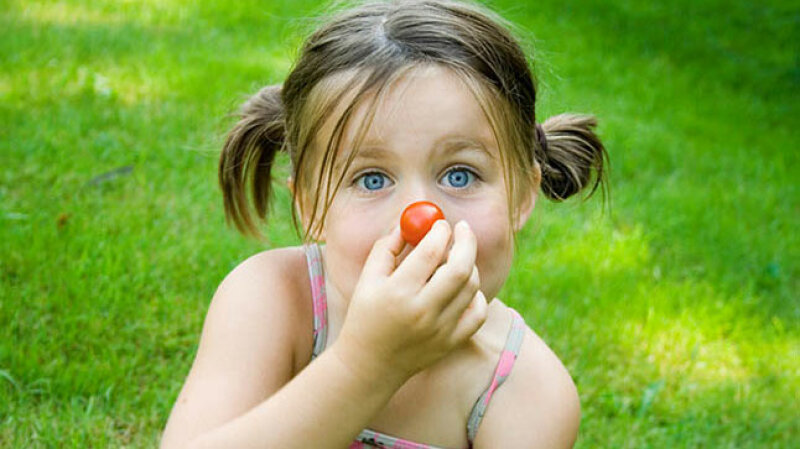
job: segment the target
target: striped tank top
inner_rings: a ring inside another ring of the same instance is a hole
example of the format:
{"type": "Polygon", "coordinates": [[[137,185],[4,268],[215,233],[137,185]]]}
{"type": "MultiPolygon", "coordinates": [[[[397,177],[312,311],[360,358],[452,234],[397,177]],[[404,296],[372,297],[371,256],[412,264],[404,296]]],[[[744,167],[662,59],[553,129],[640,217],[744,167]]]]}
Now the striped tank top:
{"type": "MultiPolygon", "coordinates": [[[[490,383],[481,396],[477,399],[468,419],[466,432],[470,449],[472,448],[475,436],[494,392],[503,383],[510,373],[517,356],[523,339],[525,324],[523,318],[515,310],[511,309],[513,317],[512,325],[509,331],[505,346],[502,352],[490,383]]],[[[325,348],[327,337],[327,307],[325,287],[325,279],[320,250],[316,243],[304,245],[312,289],[313,307],[313,345],[312,360],[318,356],[325,348]]],[[[364,429],[348,449],[384,448],[407,449],[445,449],[436,446],[414,442],[368,429],[364,429]]]]}

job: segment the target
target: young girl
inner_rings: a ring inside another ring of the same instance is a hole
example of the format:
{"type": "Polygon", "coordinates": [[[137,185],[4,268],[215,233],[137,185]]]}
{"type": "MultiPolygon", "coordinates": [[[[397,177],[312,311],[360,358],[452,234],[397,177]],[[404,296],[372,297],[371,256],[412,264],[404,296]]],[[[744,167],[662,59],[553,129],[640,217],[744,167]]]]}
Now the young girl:
{"type": "Polygon", "coordinates": [[[562,200],[593,184],[591,192],[604,183],[605,150],[593,130],[593,117],[561,114],[539,125],[535,120],[535,86],[523,51],[498,17],[472,4],[424,0],[364,4],[338,15],[309,37],[284,84],[266,87],[244,104],[241,117],[224,143],[219,172],[227,216],[245,233],[257,234],[257,219],[265,220],[271,193],[270,172],[276,151],[289,153],[293,172],[288,182],[306,245],[260,252],[240,264],[223,280],[210,305],[196,357],[164,431],[161,447],[244,448],[568,448],[576,439],[580,416],[577,390],[561,362],[515,311],[495,297],[507,278],[513,257],[515,237],[532,212],[539,189],[550,199],[562,200]],[[402,209],[420,199],[438,204],[445,214],[416,247],[403,241],[398,224],[402,209]]]}

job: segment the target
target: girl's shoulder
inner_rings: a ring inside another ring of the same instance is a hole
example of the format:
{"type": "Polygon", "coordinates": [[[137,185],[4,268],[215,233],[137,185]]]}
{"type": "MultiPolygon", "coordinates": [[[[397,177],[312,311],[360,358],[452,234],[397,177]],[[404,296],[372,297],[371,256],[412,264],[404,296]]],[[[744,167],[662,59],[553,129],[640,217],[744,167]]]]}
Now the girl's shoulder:
{"type": "Polygon", "coordinates": [[[186,439],[201,426],[214,427],[241,415],[277,391],[294,377],[299,333],[311,331],[302,327],[303,304],[295,299],[303,293],[297,282],[303,267],[304,258],[302,248],[285,248],[266,251],[251,256],[228,273],[219,285],[209,305],[194,362],[172,411],[162,442],[186,439]]]}
{"type": "MultiPolygon", "coordinates": [[[[522,342],[510,373],[501,386],[495,392],[476,438],[476,447],[494,447],[498,445],[505,447],[539,446],[547,440],[554,447],[571,447],[570,440],[574,441],[580,419],[580,407],[577,389],[569,373],[559,358],[543,339],[525,323],[522,342]]],[[[497,320],[481,339],[485,344],[490,359],[497,363],[497,355],[503,350],[513,316],[512,309],[495,298],[497,314],[506,318],[497,320]]]]}
{"type": "Polygon", "coordinates": [[[295,293],[304,291],[303,287],[307,286],[307,269],[305,253],[302,246],[292,246],[265,250],[248,257],[232,270],[228,277],[234,276],[240,280],[246,279],[265,289],[282,289],[286,293],[295,293]]]}
{"type": "MultiPolygon", "coordinates": [[[[261,305],[272,307],[282,304],[289,306],[294,306],[302,304],[296,300],[298,295],[310,292],[308,281],[305,255],[302,247],[296,246],[271,249],[254,254],[243,261],[232,270],[221,283],[219,289],[232,288],[247,290],[248,298],[256,301],[261,305]],[[274,300],[258,301],[258,299],[276,298],[274,300]]],[[[283,310],[289,312],[297,312],[291,307],[283,310]]]]}
{"type": "Polygon", "coordinates": [[[297,356],[310,342],[303,341],[313,337],[310,317],[313,313],[312,309],[311,292],[305,255],[302,245],[265,250],[248,257],[233,269],[221,283],[215,296],[225,295],[229,301],[238,303],[230,307],[239,310],[239,319],[253,321],[264,320],[272,324],[279,322],[285,329],[287,341],[291,341],[294,374],[304,366],[303,358],[297,356]]]}

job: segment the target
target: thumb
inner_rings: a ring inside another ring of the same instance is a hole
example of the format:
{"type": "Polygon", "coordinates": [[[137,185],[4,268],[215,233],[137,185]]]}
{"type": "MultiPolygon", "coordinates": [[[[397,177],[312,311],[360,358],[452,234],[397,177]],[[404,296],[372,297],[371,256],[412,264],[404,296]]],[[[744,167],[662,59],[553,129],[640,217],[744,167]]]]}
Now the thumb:
{"type": "Polygon", "coordinates": [[[362,277],[366,275],[372,277],[387,277],[392,274],[396,266],[396,257],[400,255],[405,246],[405,241],[403,240],[399,225],[397,225],[386,235],[377,240],[374,244],[368,256],[362,271],[362,277]]]}

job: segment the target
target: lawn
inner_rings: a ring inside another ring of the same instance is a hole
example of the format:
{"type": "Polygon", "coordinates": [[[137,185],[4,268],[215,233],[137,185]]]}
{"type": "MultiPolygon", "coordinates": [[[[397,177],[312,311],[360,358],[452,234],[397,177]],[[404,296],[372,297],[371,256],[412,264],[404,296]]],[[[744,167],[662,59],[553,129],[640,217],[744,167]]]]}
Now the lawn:
{"type": "MultiPolygon", "coordinates": [[[[519,236],[519,251],[501,299],[517,309],[562,359],[579,387],[583,416],[577,448],[790,448],[800,439],[797,405],[800,398],[800,161],[797,119],[800,115],[800,10],[790,2],[706,1],[639,2],[628,0],[541,1],[534,4],[497,0],[495,8],[526,31],[540,81],[539,119],[566,111],[595,113],[611,157],[611,194],[604,208],[601,196],[558,204],[540,201],[529,224],[519,236]]],[[[154,447],[192,360],[208,303],[221,279],[244,258],[270,247],[300,243],[291,227],[288,192],[279,184],[268,244],[247,239],[226,227],[216,177],[218,151],[236,105],[262,85],[280,82],[289,69],[300,39],[323,4],[309,1],[8,1],[0,6],[0,376],[0,447],[154,447]]],[[[288,172],[283,159],[278,180],[288,172]]]]}

